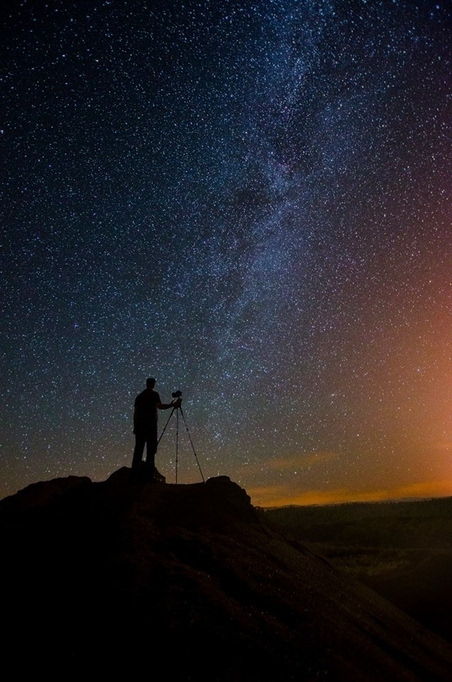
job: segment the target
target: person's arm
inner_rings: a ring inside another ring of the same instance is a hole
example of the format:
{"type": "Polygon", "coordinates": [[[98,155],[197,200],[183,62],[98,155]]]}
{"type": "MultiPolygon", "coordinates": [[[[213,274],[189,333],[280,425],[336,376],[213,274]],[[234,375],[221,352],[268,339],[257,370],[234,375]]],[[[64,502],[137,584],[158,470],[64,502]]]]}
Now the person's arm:
{"type": "Polygon", "coordinates": [[[165,404],[160,402],[156,404],[157,409],[165,410],[171,408],[176,408],[180,407],[181,403],[181,399],[180,398],[176,401],[172,402],[168,404],[165,404]]]}

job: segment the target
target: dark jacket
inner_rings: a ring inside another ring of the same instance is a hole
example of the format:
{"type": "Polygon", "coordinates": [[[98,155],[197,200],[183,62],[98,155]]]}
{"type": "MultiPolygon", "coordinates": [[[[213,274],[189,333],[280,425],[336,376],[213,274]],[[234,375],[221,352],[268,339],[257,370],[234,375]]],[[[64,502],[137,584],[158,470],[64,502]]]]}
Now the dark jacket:
{"type": "Polygon", "coordinates": [[[158,418],[158,414],[157,405],[161,403],[159,394],[155,391],[149,388],[147,388],[136,397],[134,405],[134,433],[144,433],[150,430],[156,429],[158,418]]]}

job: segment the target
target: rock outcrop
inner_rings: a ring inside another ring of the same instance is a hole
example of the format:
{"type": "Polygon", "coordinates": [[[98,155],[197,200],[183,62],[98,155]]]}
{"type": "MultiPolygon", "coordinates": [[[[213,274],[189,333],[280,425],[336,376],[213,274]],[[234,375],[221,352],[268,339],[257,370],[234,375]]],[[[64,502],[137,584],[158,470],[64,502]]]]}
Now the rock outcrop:
{"type": "Polygon", "coordinates": [[[193,485],[150,483],[123,467],[102,484],[74,477],[35,484],[0,502],[0,526],[2,534],[2,611],[6,634],[4,638],[4,667],[14,666],[15,674],[44,674],[48,679],[97,675],[147,675],[150,679],[209,680],[221,682],[252,682],[300,680],[449,681],[452,677],[452,648],[364,586],[338,573],[323,559],[271,527],[243,489],[224,476],[193,485]]]}

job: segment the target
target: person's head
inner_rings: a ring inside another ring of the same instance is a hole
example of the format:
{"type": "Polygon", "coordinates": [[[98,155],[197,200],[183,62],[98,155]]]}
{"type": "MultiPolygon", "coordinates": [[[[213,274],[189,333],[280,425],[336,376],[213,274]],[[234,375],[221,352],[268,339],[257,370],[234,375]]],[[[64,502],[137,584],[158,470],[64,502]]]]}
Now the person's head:
{"type": "Polygon", "coordinates": [[[151,389],[154,388],[156,382],[155,378],[147,378],[146,383],[146,387],[151,389]]]}

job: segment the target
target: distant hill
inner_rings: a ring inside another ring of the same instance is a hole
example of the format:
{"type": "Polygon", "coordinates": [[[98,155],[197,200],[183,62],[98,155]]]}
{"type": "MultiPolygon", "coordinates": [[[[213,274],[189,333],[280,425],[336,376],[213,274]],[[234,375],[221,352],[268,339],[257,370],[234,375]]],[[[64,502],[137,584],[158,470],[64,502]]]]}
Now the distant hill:
{"type": "Polygon", "coordinates": [[[293,506],[267,510],[268,518],[296,537],[317,542],[352,545],[419,548],[452,547],[452,497],[394,502],[362,503],[349,503],[320,506],[293,506]]]}
{"type": "Polygon", "coordinates": [[[246,492],[224,476],[193,485],[170,485],[133,477],[125,467],[100,484],[77,476],[35,484],[0,502],[0,523],[2,542],[2,669],[13,669],[14,675],[31,674],[49,679],[83,679],[91,677],[149,675],[150,679],[183,681],[205,679],[220,682],[310,681],[319,679],[364,681],[450,681],[452,670],[452,647],[428,631],[360,582],[341,573],[320,556],[273,525],[263,512],[253,507],[246,492]]]}
{"type": "Polygon", "coordinates": [[[412,501],[369,503],[354,503],[324,506],[294,507],[268,510],[266,516],[267,520],[294,540],[313,546],[337,568],[349,575],[358,578],[423,624],[452,643],[452,504],[452,497],[412,501]]]}

